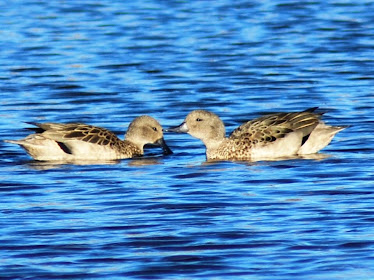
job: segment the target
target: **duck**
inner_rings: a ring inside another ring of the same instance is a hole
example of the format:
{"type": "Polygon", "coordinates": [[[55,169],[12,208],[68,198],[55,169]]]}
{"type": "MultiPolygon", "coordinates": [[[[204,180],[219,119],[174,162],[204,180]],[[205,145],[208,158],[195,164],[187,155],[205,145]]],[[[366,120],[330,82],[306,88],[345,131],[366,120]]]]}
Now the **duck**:
{"type": "Polygon", "coordinates": [[[5,140],[5,142],[21,146],[34,160],[43,161],[65,161],[88,160],[96,161],[105,160],[117,160],[142,156],[144,153],[144,145],[149,144],[162,147],[164,155],[173,153],[166,143],[163,137],[163,129],[157,120],[147,115],[143,115],[135,118],[130,124],[125,135],[125,140],[121,140],[112,132],[104,128],[82,123],[55,123],[51,122],[45,123],[27,123],[35,126],[29,129],[35,132],[20,140],[5,140]]]}
{"type": "Polygon", "coordinates": [[[195,110],[189,113],[181,125],[169,128],[165,131],[180,133],[187,133],[203,142],[206,148],[206,160],[254,160],[286,158],[314,154],[328,145],[336,134],[346,128],[346,126],[331,126],[324,123],[321,119],[323,113],[316,113],[317,106],[303,111],[297,112],[285,112],[268,114],[244,123],[237,128],[226,138],[225,126],[221,119],[214,113],[206,110],[195,110]]]}

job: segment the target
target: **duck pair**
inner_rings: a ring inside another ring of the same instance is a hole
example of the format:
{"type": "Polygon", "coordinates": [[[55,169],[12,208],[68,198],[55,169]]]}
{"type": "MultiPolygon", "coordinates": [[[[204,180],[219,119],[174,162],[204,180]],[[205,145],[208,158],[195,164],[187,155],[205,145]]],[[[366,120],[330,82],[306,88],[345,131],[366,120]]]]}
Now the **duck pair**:
{"type": "MultiPolygon", "coordinates": [[[[328,126],[321,119],[322,113],[315,113],[316,107],[301,112],[278,113],[266,115],[247,122],[235,129],[228,138],[226,138],[225,127],[220,118],[214,113],[203,110],[196,110],[189,113],[181,125],[167,129],[168,132],[187,133],[196,138],[202,140],[206,147],[206,156],[208,160],[245,160],[268,159],[314,154],[329,144],[335,135],[346,127],[342,126],[328,126]]],[[[130,158],[143,155],[145,145],[150,144],[161,146],[164,154],[171,154],[172,152],[165,142],[163,136],[163,130],[158,121],[149,116],[141,116],[134,119],[130,124],[125,136],[125,140],[121,140],[113,133],[103,128],[85,124],[75,123],[66,124],[54,123],[30,123],[35,125],[34,133],[21,140],[5,140],[8,142],[22,146],[30,156],[37,160],[48,161],[93,160],[112,160],[130,158]]]]}

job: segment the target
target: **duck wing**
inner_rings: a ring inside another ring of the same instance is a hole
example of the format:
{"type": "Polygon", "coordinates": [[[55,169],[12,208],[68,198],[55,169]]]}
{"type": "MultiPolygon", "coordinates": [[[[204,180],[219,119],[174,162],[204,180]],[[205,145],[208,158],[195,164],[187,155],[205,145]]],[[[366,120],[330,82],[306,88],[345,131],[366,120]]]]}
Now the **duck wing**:
{"type": "Polygon", "coordinates": [[[115,134],[108,130],[100,127],[85,124],[77,123],[62,124],[60,123],[30,123],[38,127],[36,128],[32,129],[38,133],[42,133],[44,137],[63,143],[70,140],[78,140],[94,144],[103,145],[110,145],[121,141],[115,134]]]}
{"type": "Polygon", "coordinates": [[[265,144],[276,141],[278,139],[282,138],[291,133],[297,131],[302,132],[302,140],[301,145],[306,142],[310,134],[318,124],[320,122],[321,114],[312,113],[317,108],[311,108],[302,112],[284,113],[276,113],[268,115],[246,122],[233,131],[229,137],[231,139],[240,139],[241,141],[250,142],[254,144],[261,143],[265,144]]]}

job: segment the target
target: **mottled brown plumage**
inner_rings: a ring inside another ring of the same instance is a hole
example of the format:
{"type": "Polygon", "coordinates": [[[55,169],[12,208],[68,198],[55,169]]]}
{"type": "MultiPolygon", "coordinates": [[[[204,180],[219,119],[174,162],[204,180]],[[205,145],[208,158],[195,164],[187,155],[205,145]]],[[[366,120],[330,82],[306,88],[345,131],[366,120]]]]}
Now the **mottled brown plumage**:
{"type": "Polygon", "coordinates": [[[298,155],[302,155],[315,153],[330,143],[335,134],[346,127],[339,127],[327,126],[321,120],[322,114],[314,113],[315,107],[305,111],[289,113],[279,113],[271,114],[246,122],[233,131],[227,139],[225,136],[225,128],[223,123],[218,116],[213,113],[202,110],[196,110],[191,112],[180,126],[167,130],[177,132],[186,132],[195,137],[202,140],[206,147],[206,151],[207,159],[240,160],[251,160],[287,157],[298,155]]]}
{"type": "Polygon", "coordinates": [[[143,155],[143,148],[145,144],[156,144],[163,147],[165,153],[171,153],[163,139],[163,133],[162,128],[156,120],[148,116],[139,116],[130,124],[124,140],[119,139],[115,134],[106,129],[90,125],[78,123],[70,123],[66,124],[56,123],[30,123],[36,126],[33,130],[36,132],[21,140],[6,140],[7,142],[17,144],[21,146],[36,160],[109,160],[129,158],[143,155]]]}

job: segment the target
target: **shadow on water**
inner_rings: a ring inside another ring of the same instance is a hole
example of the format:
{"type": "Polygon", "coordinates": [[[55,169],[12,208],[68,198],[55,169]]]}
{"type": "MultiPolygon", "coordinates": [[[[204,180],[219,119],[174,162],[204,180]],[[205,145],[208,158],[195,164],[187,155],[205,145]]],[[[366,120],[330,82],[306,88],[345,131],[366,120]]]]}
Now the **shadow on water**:
{"type": "Polygon", "coordinates": [[[120,160],[102,160],[98,161],[92,160],[80,160],[58,161],[38,161],[32,160],[21,162],[19,164],[28,166],[32,169],[37,170],[44,170],[60,168],[71,165],[86,166],[104,166],[119,165],[124,162],[128,166],[146,166],[159,165],[164,163],[159,157],[145,157],[143,158],[136,158],[120,160]]]}
{"type": "MultiPolygon", "coordinates": [[[[36,170],[44,170],[58,168],[67,165],[90,166],[120,165],[123,161],[128,166],[148,166],[164,164],[166,159],[162,156],[149,154],[147,156],[121,160],[80,160],[58,161],[42,161],[30,160],[22,161],[18,162],[18,165],[24,165],[36,170]]],[[[315,160],[317,161],[326,159],[331,157],[332,155],[320,153],[316,154],[307,155],[299,156],[285,157],[274,159],[268,159],[270,158],[262,159],[257,159],[254,161],[232,161],[210,160],[204,160],[200,162],[201,166],[212,166],[231,162],[234,163],[248,165],[256,165],[268,162],[277,162],[297,160],[315,160]]],[[[183,153],[179,156],[183,157],[183,153]]]]}
{"type": "MultiPolygon", "coordinates": [[[[230,161],[232,162],[246,164],[252,165],[257,163],[266,162],[274,162],[272,161],[279,162],[283,161],[300,160],[315,160],[317,161],[326,159],[332,157],[332,155],[323,153],[314,153],[316,154],[298,155],[284,157],[270,158],[256,158],[256,159],[252,161],[248,160],[244,160],[240,161],[236,160],[230,161]]],[[[204,163],[205,164],[212,164],[221,162],[225,162],[224,161],[218,160],[209,160],[204,163]]]]}

